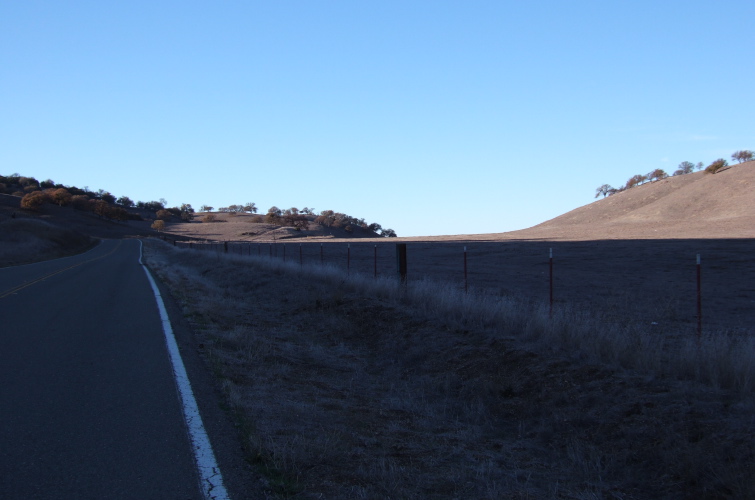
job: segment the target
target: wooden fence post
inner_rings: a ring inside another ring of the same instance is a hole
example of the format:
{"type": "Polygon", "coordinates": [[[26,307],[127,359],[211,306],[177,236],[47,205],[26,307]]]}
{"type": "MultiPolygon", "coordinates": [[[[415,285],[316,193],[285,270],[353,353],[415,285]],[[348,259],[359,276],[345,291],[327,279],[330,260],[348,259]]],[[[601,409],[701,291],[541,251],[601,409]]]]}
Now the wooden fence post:
{"type": "Polygon", "coordinates": [[[697,254],[696,259],[697,288],[697,336],[698,342],[700,342],[702,333],[702,305],[701,282],[701,259],[700,254],[697,254]]]}
{"type": "Polygon", "coordinates": [[[553,310],[553,300],[554,302],[553,295],[553,252],[551,247],[549,250],[549,317],[552,318],[553,310]]]}
{"type": "Polygon", "coordinates": [[[406,286],[407,278],[407,243],[396,243],[397,270],[401,284],[406,286]]]}

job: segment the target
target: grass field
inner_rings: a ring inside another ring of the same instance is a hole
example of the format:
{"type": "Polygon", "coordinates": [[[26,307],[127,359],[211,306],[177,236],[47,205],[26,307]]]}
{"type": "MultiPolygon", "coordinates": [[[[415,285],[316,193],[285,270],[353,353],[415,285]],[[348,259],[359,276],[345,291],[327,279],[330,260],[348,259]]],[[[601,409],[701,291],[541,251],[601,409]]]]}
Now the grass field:
{"type": "Polygon", "coordinates": [[[89,237],[72,230],[55,226],[38,219],[9,219],[0,221],[0,267],[31,263],[80,253],[93,246],[95,240],[89,237]]]}
{"type": "Polygon", "coordinates": [[[455,279],[450,284],[427,276],[402,289],[391,276],[375,279],[370,271],[319,264],[314,257],[302,266],[295,257],[287,260],[183,250],[152,240],[145,251],[148,263],[170,287],[195,331],[205,359],[218,378],[237,421],[248,456],[268,482],[271,497],[340,498],[752,498],[755,469],[752,438],[753,344],[745,337],[709,331],[699,344],[692,335],[663,335],[646,323],[622,318],[620,308],[607,311],[581,303],[558,303],[551,319],[540,298],[477,286],[466,295],[455,279]]]}

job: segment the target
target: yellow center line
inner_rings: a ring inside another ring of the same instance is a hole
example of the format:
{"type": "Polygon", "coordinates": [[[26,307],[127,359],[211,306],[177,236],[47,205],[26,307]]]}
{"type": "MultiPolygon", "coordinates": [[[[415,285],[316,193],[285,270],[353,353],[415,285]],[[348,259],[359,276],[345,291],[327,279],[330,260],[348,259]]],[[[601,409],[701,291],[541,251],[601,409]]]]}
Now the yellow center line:
{"type": "Polygon", "coordinates": [[[43,281],[51,277],[69,270],[73,269],[82,265],[96,261],[112,255],[121,245],[123,241],[121,240],[111,251],[104,255],[90,259],[56,271],[31,281],[15,287],[0,294],[0,299],[16,293],[26,288],[43,281]]]}

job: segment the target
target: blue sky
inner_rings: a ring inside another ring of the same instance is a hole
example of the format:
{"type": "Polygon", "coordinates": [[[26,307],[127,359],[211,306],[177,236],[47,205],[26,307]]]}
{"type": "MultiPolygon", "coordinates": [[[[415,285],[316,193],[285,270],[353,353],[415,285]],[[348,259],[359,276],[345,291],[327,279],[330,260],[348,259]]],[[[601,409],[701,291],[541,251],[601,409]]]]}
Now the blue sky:
{"type": "Polygon", "coordinates": [[[618,187],[635,174],[662,168],[672,173],[682,160],[707,163],[741,149],[755,149],[753,78],[755,1],[736,1],[374,1],[68,1],[0,0],[0,174],[18,173],[147,201],[165,198],[171,206],[186,203],[218,207],[254,201],[263,212],[271,206],[336,210],[392,228],[401,236],[502,232],[529,227],[593,201],[595,189],[604,182],[618,187]]]}

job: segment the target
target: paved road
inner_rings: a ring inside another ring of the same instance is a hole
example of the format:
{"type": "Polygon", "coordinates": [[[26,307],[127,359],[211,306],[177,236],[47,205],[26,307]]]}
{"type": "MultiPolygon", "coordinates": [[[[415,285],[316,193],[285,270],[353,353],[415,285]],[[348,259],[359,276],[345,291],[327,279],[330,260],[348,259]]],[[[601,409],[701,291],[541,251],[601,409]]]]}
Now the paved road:
{"type": "Polygon", "coordinates": [[[100,499],[105,498],[150,499],[202,499],[199,481],[153,293],[139,261],[138,240],[109,240],[84,255],[13,268],[0,269],[0,498],[100,499]]]}

